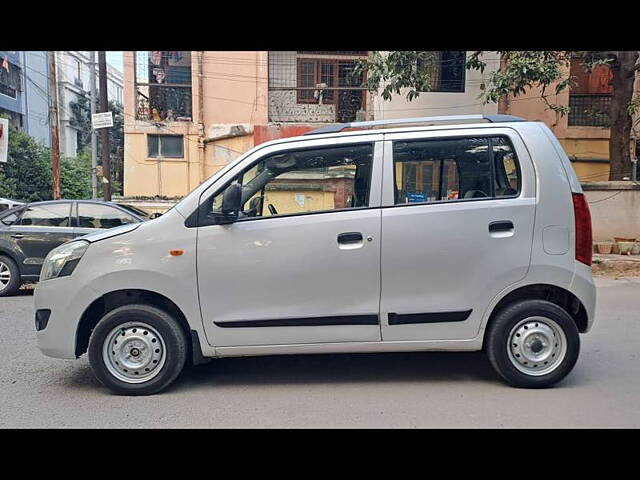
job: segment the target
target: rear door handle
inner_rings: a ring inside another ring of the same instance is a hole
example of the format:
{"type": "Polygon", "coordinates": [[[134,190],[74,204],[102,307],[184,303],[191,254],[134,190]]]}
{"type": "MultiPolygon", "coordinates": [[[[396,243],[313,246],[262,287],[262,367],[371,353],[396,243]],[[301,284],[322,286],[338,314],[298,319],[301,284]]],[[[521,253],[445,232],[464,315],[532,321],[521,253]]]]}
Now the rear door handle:
{"type": "Polygon", "coordinates": [[[346,232],[338,235],[337,240],[339,244],[351,244],[361,242],[363,241],[363,237],[362,233],[358,232],[346,232]]]}
{"type": "Polygon", "coordinates": [[[22,234],[11,234],[13,235],[9,235],[13,238],[20,239],[24,238],[24,235],[22,234]]]}
{"type": "Polygon", "coordinates": [[[514,226],[512,221],[503,220],[501,221],[495,221],[490,223],[488,228],[490,236],[494,238],[501,238],[510,237],[514,235],[514,226]]]}

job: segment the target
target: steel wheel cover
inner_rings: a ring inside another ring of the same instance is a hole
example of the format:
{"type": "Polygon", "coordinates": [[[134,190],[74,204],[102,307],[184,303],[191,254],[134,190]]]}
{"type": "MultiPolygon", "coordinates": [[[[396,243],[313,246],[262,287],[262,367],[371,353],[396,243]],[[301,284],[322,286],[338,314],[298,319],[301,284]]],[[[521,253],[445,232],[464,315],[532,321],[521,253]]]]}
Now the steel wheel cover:
{"type": "Polygon", "coordinates": [[[147,324],[140,322],[127,322],[111,330],[104,340],[102,352],[104,363],[108,371],[115,377],[123,382],[135,384],[146,382],[156,377],[162,369],[166,360],[166,346],[164,340],[157,330],[147,324]]]}
{"type": "Polygon", "coordinates": [[[512,364],[521,372],[527,375],[538,376],[549,374],[560,366],[567,353],[567,340],[563,330],[554,320],[546,317],[532,316],[520,321],[511,330],[508,336],[507,354],[512,364]]]}

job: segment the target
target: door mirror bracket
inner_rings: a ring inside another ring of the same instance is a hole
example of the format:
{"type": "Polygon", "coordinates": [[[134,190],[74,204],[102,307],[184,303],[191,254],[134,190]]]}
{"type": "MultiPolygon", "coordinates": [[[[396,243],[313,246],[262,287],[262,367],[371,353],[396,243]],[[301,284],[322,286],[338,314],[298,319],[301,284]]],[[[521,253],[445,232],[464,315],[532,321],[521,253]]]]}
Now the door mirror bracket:
{"type": "Polygon", "coordinates": [[[234,182],[227,187],[223,194],[221,213],[214,213],[215,224],[228,224],[237,221],[242,199],[242,186],[238,183],[234,182]]]}

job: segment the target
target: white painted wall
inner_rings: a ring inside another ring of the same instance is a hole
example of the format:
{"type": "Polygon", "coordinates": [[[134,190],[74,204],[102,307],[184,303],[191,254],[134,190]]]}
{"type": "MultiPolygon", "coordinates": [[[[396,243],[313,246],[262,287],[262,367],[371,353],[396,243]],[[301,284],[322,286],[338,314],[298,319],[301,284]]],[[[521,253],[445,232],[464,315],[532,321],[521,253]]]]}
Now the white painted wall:
{"type": "MultiPolygon", "coordinates": [[[[460,93],[446,92],[426,92],[422,93],[411,101],[406,100],[406,91],[399,95],[393,95],[392,99],[388,101],[383,100],[381,95],[372,95],[372,112],[375,120],[414,117],[449,115],[482,114],[497,114],[497,104],[491,104],[483,105],[483,100],[479,98],[483,92],[481,85],[487,84],[490,73],[499,68],[499,54],[491,52],[483,55],[483,60],[488,64],[483,74],[475,70],[466,70],[465,91],[460,93]]],[[[472,52],[467,52],[468,59],[472,52]]]]}
{"type": "MultiPolygon", "coordinates": [[[[58,93],[58,111],[60,122],[60,144],[61,154],[73,157],[77,155],[77,130],[69,124],[72,115],[70,104],[76,101],[82,95],[89,97],[91,85],[90,72],[90,51],[56,51],[56,58],[58,93]],[[76,83],[76,79],[81,81],[76,83]]],[[[108,99],[123,103],[122,95],[124,83],[123,74],[110,65],[107,65],[107,85],[108,99]]],[[[97,54],[96,55],[96,88],[98,88],[98,77],[97,54]]]]}

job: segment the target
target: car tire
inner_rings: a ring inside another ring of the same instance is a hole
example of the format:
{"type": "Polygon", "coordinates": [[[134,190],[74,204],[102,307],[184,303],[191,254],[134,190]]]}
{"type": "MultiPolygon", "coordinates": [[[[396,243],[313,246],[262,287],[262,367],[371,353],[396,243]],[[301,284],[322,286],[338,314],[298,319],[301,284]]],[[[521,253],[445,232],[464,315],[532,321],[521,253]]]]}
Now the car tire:
{"type": "Polygon", "coordinates": [[[485,349],[491,364],[500,376],[513,386],[523,388],[543,388],[552,386],[568,375],[575,365],[579,354],[580,346],[579,334],[575,323],[570,315],[563,309],[557,305],[545,300],[526,300],[507,306],[498,313],[488,327],[485,349]]]}
{"type": "Polygon", "coordinates": [[[17,265],[10,257],[4,256],[0,256],[0,297],[14,295],[19,289],[22,283],[19,269],[17,265]],[[8,281],[2,281],[8,279],[8,281]]]}
{"type": "Polygon", "coordinates": [[[188,355],[188,345],[185,333],[176,320],[166,312],[158,308],[144,304],[133,304],[119,307],[107,313],[97,324],[91,335],[88,348],[89,361],[96,377],[114,393],[124,395],[148,395],[158,393],[170,385],[182,371],[188,355]]]}

